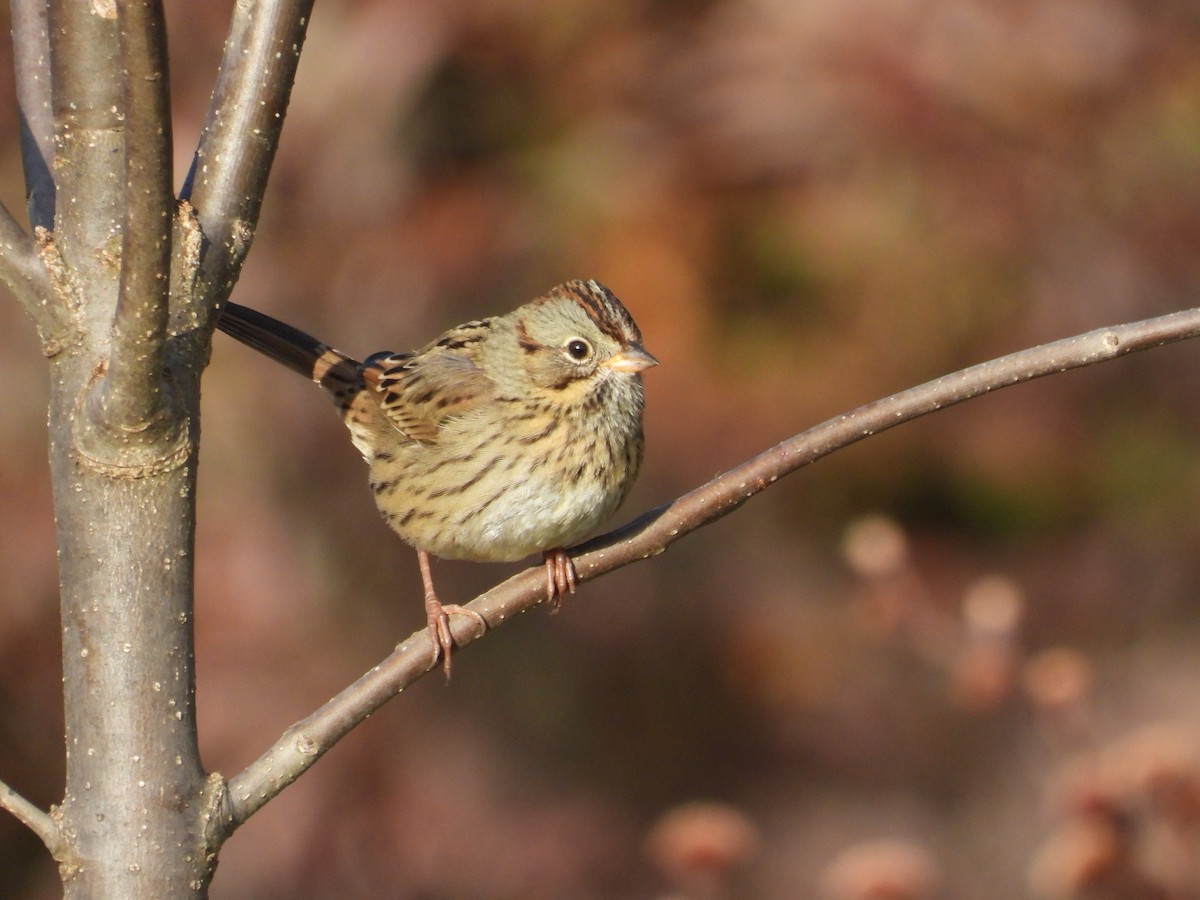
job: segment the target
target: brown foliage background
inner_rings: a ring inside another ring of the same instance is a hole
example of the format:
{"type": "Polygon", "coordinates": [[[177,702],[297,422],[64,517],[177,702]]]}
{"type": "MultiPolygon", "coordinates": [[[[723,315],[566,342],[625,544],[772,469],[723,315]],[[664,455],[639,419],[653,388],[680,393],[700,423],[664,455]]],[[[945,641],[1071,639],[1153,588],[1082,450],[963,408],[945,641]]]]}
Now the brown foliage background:
{"type": "MultiPolygon", "coordinates": [[[[586,586],[559,617],[536,612],[462,654],[451,685],[430,677],[381,712],[239,832],[223,852],[214,897],[488,897],[817,896],[840,897],[1195,896],[1200,805],[1200,670],[1191,651],[1199,630],[1197,352],[1187,343],[984,398],[862,443],[803,473],[657,559],[586,586]]],[[[819,419],[974,361],[1093,327],[1196,305],[1200,257],[1200,13],[1171,0],[640,0],[409,0],[318,3],[257,241],[234,299],[285,318],[353,354],[414,347],[453,323],[506,309],[568,277],[598,277],[627,302],[662,365],[648,374],[648,461],[626,519],[819,419]]],[[[377,519],[355,451],[317,389],[218,335],[205,385],[197,608],[200,727],[205,765],[230,775],[421,624],[416,558],[377,519]]],[[[0,774],[44,806],[61,796],[57,584],[44,433],[44,372],[31,327],[11,301],[0,306],[0,774]]],[[[182,178],[206,108],[230,4],[170,4],[178,180],[182,178]]],[[[49,858],[13,819],[0,817],[0,895],[48,898],[59,891],[49,858]]],[[[0,121],[0,194],[13,210],[23,206],[12,100],[0,121]]],[[[440,563],[442,597],[465,599],[507,574],[505,567],[440,563]]]]}

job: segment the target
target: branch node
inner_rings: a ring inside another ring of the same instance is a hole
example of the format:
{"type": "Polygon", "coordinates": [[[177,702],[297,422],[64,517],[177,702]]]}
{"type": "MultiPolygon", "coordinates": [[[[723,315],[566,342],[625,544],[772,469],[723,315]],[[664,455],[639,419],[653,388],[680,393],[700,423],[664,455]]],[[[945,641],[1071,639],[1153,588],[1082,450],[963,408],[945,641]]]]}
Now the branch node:
{"type": "Polygon", "coordinates": [[[107,478],[134,479],[156,476],[175,469],[185,464],[191,452],[187,429],[168,370],[161,389],[164,395],[159,406],[160,413],[152,419],[129,426],[115,424],[110,412],[110,398],[105,379],[107,366],[101,363],[77,400],[73,421],[74,454],[81,464],[107,478]]]}
{"type": "Polygon", "coordinates": [[[312,736],[302,732],[298,732],[295,736],[294,746],[301,755],[308,757],[314,757],[319,755],[321,751],[318,743],[312,736]]]}
{"type": "Polygon", "coordinates": [[[55,859],[59,859],[65,845],[59,825],[53,815],[42,810],[25,798],[4,782],[0,781],[0,807],[7,810],[22,823],[37,835],[55,859]]]}
{"type": "Polygon", "coordinates": [[[51,290],[65,314],[57,317],[58,331],[42,336],[42,352],[48,358],[54,358],[78,340],[81,335],[78,325],[77,311],[79,306],[75,279],[65,261],[51,231],[38,225],[33,229],[37,254],[49,277],[51,290]]]}
{"type": "Polygon", "coordinates": [[[219,772],[208,774],[205,786],[200,795],[200,820],[203,831],[203,842],[210,859],[215,864],[216,854],[222,844],[231,832],[234,810],[226,780],[219,772]]]}

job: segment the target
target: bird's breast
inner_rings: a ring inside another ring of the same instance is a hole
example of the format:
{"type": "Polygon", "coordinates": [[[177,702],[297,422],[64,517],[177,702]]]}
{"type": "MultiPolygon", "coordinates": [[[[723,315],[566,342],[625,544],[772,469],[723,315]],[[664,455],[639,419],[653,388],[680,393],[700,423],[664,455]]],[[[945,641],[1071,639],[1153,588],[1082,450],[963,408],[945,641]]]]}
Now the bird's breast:
{"type": "Polygon", "coordinates": [[[616,510],[636,474],[641,455],[640,415],[628,428],[614,428],[610,423],[586,422],[566,411],[499,403],[489,411],[500,415],[466,417],[443,426],[437,443],[426,445],[398,442],[387,448],[376,447],[370,460],[372,485],[378,506],[391,527],[412,546],[442,557],[483,561],[509,561],[576,542],[616,510]]]}

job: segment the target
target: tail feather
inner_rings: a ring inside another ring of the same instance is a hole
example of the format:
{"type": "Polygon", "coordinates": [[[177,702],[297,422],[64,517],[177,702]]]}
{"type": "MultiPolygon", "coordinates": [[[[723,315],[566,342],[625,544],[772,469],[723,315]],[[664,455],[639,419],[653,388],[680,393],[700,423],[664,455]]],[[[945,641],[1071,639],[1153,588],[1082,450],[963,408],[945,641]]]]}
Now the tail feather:
{"type": "Polygon", "coordinates": [[[317,383],[328,392],[336,404],[345,412],[364,386],[361,363],[298,329],[255,310],[233,303],[226,303],[216,324],[219,330],[317,383]]]}

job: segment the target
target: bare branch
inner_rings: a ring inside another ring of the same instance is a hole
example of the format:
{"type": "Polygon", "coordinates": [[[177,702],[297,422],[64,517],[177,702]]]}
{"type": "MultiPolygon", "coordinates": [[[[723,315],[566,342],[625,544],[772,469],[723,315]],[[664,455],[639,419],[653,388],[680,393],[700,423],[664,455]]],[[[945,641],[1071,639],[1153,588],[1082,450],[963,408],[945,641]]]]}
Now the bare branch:
{"type": "Polygon", "coordinates": [[[117,5],[120,58],[124,74],[124,220],[122,224],[118,298],[113,320],[108,369],[102,384],[105,425],[137,433],[144,438],[156,438],[169,423],[164,413],[164,350],[167,331],[173,202],[171,175],[172,154],[165,24],[160,0],[119,0],[117,5]]]}
{"type": "MultiPolygon", "coordinates": [[[[1019,352],[964,369],[860,407],[796,435],[666,505],[650,511],[620,529],[587,542],[572,553],[581,582],[660,553],[683,536],[726,515],[787,474],[862,439],[937,410],[1001,388],[1179,340],[1200,336],[1200,308],[1133,323],[1105,328],[1019,352]]],[[[291,726],[267,752],[230,781],[224,822],[216,823],[219,842],[300,775],[356,725],[438,663],[424,627],[401,644],[387,658],[308,717],[291,726]]],[[[516,575],[474,599],[468,606],[483,616],[491,629],[546,600],[544,568],[539,565],[516,575]]],[[[461,648],[480,636],[470,623],[452,618],[455,643],[461,648]]]]}
{"type": "Polygon", "coordinates": [[[18,793],[4,782],[0,781],[0,808],[6,809],[15,817],[37,835],[55,858],[58,858],[62,843],[62,836],[57,824],[51,816],[18,793]]]}
{"type": "Polygon", "coordinates": [[[103,4],[83,4],[67,0],[48,0],[48,31],[51,51],[52,109],[56,135],[66,143],[76,136],[82,141],[87,137],[77,133],[84,129],[112,130],[120,126],[121,74],[115,30],[115,14],[103,9],[103,4]]]}
{"type": "MultiPolygon", "coordinates": [[[[49,27],[55,148],[56,215],[51,242],[74,284],[89,284],[89,301],[100,297],[95,287],[115,278],[113,235],[120,233],[123,174],[123,93],[115,10],[103,4],[79,3],[72,0],[49,0],[49,27]]],[[[82,317],[88,319],[87,331],[112,316],[109,306],[76,298],[67,301],[77,304],[82,317]]],[[[71,283],[58,283],[63,290],[71,290],[71,283]]]]}
{"type": "MultiPolygon", "coordinates": [[[[33,226],[48,229],[53,225],[55,195],[52,171],[53,149],[53,124],[46,0],[11,0],[11,10],[15,73],[28,213],[33,226]]],[[[0,204],[0,277],[24,306],[37,325],[46,353],[56,352],[65,324],[66,313],[62,302],[55,300],[45,268],[41,265],[33,239],[24,231],[7,208],[0,204]]]]}
{"type": "Polygon", "coordinates": [[[57,350],[66,326],[67,312],[63,303],[54,295],[46,268],[42,263],[33,240],[25,233],[6,207],[0,204],[0,277],[24,307],[34,322],[42,339],[43,351],[52,356],[57,350]]]}
{"type": "Polygon", "coordinates": [[[195,208],[206,239],[216,251],[204,254],[202,279],[209,287],[209,295],[219,301],[227,297],[236,281],[256,227],[269,172],[276,151],[312,7],[312,0],[261,0],[257,3],[236,3],[203,134],[181,194],[195,208]]]}
{"type": "Polygon", "coordinates": [[[51,74],[46,0],[10,0],[14,54],[14,63],[27,208],[31,227],[52,230],[55,208],[55,186],[53,178],[53,114],[51,104],[51,74]]]}

